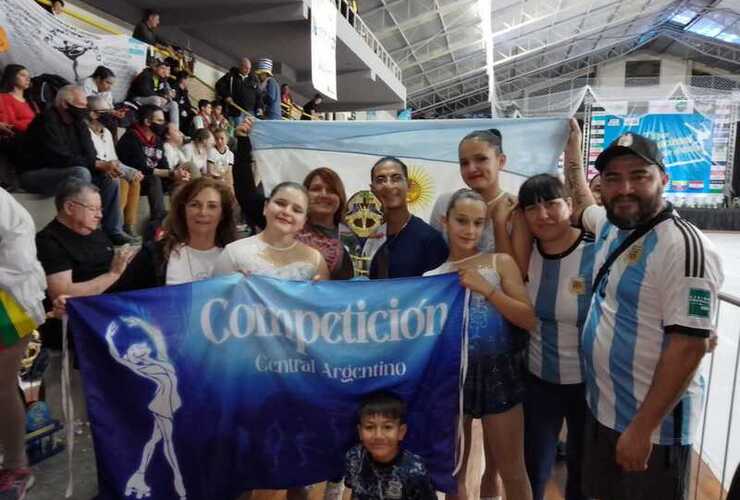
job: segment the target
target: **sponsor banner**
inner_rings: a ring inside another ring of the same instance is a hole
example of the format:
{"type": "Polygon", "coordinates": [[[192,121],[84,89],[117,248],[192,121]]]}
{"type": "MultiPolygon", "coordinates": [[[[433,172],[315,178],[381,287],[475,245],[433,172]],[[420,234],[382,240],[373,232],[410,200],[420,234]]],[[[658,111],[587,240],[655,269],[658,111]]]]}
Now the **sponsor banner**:
{"type": "Polygon", "coordinates": [[[656,141],[664,156],[664,161],[671,181],[665,193],[688,191],[697,192],[708,192],[712,161],[720,156],[713,142],[714,125],[712,119],[698,113],[681,113],[679,114],[650,114],[638,116],[607,116],[608,124],[605,130],[604,143],[609,144],[622,134],[632,132],[646,136],[656,141]]]}

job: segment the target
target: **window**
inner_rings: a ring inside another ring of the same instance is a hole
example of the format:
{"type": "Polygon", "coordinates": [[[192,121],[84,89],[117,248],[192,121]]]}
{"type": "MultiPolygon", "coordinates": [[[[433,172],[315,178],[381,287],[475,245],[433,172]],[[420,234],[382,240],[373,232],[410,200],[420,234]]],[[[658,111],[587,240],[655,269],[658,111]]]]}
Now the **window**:
{"type": "Polygon", "coordinates": [[[630,61],[626,62],[625,71],[625,87],[648,86],[659,85],[660,81],[660,74],[661,60],[640,60],[638,61],[630,61]]]}

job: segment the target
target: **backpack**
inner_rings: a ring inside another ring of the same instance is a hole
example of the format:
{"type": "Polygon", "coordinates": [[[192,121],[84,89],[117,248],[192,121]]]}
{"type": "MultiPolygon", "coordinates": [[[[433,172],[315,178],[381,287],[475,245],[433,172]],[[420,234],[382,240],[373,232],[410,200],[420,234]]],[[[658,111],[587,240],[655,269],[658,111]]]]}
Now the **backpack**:
{"type": "Polygon", "coordinates": [[[47,110],[53,106],[55,98],[59,90],[63,87],[70,84],[68,80],[58,75],[44,73],[31,79],[31,87],[28,89],[26,97],[36,109],[37,113],[41,113],[47,110]]]}

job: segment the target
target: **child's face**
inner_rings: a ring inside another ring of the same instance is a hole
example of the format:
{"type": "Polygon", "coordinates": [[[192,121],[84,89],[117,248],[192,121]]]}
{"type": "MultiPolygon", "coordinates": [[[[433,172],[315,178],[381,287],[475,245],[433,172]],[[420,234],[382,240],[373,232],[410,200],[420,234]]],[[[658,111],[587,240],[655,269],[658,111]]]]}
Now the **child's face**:
{"type": "Polygon", "coordinates": [[[393,460],[399,452],[399,444],[403,439],[407,429],[406,425],[401,423],[399,419],[390,418],[379,414],[362,417],[358,430],[361,442],[371,455],[376,462],[387,463],[393,460]]]}
{"type": "Polygon", "coordinates": [[[224,150],[226,148],[227,144],[227,138],[225,134],[224,134],[219,133],[214,136],[215,138],[215,143],[216,147],[220,150],[224,150]]]}

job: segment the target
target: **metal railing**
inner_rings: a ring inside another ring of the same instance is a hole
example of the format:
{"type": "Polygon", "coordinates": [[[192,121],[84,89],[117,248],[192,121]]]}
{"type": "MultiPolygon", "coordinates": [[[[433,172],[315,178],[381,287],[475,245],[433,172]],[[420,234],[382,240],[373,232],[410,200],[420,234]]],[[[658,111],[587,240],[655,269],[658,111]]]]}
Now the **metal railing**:
{"type": "MultiPolygon", "coordinates": [[[[722,332],[722,313],[734,313],[740,316],[740,298],[726,293],[720,293],[720,309],[717,329],[719,333],[719,344],[717,348],[711,355],[709,362],[707,382],[700,435],[697,464],[693,482],[694,494],[692,498],[696,500],[707,498],[705,494],[700,496],[701,487],[702,469],[705,465],[704,456],[707,433],[708,422],[717,420],[719,425],[723,423],[720,418],[714,418],[711,413],[713,408],[710,404],[717,351],[723,349],[722,337],[727,332],[722,332]],[[726,312],[726,306],[731,306],[735,309],[726,312]]],[[[730,462],[730,447],[733,428],[733,418],[735,411],[736,393],[738,386],[738,372],[740,361],[740,329],[737,334],[734,358],[732,365],[729,408],[723,442],[722,463],[718,479],[719,483],[719,495],[716,500],[725,500],[727,492],[725,488],[727,480],[731,478],[735,470],[736,464],[732,468],[730,462]]],[[[738,323],[731,318],[726,323],[726,328],[737,327],[738,323]]],[[[729,374],[721,373],[722,377],[730,376],[729,374]]],[[[716,432],[713,425],[709,428],[716,432]]]]}
{"type": "Polygon", "coordinates": [[[347,0],[333,0],[341,15],[346,18],[350,24],[382,62],[386,66],[390,69],[398,80],[402,82],[402,71],[396,62],[370,29],[357,13],[356,11],[351,8],[347,0]]]}

